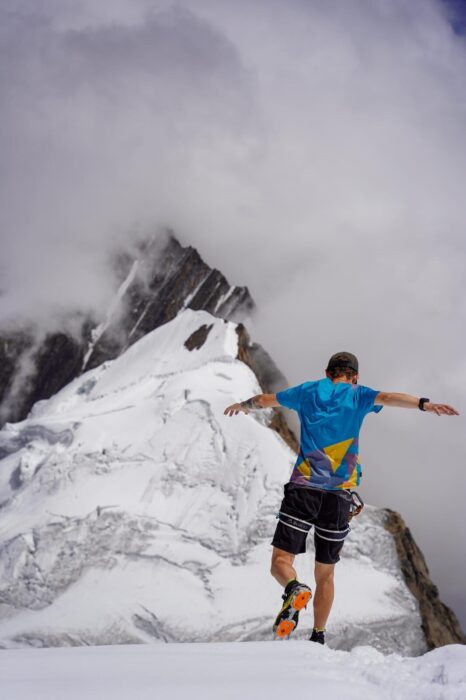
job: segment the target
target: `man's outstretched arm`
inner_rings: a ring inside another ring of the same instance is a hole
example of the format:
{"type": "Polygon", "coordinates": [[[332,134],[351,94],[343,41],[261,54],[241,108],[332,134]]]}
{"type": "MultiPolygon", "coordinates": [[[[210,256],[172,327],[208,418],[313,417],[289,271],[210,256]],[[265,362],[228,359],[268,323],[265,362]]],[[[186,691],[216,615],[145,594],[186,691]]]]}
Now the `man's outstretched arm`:
{"type": "Polygon", "coordinates": [[[250,410],[267,408],[280,406],[275,394],[259,394],[242,402],[233,404],[229,406],[225,409],[224,414],[230,416],[239,414],[240,412],[249,413],[250,410]]]}
{"type": "MultiPolygon", "coordinates": [[[[407,408],[419,408],[419,398],[403,393],[397,393],[379,392],[374,401],[375,405],[380,405],[407,408]]],[[[450,405],[430,402],[430,401],[423,402],[423,409],[427,412],[432,412],[438,415],[459,415],[458,411],[450,405]]]]}

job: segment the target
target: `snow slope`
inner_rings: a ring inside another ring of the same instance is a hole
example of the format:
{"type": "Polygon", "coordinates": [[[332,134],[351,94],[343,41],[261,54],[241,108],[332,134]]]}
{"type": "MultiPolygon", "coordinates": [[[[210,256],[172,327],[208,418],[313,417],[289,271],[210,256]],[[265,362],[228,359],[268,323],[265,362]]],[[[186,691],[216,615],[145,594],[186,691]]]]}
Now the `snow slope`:
{"type": "MultiPolygon", "coordinates": [[[[270,542],[284,483],[288,478],[295,457],[279,435],[268,427],[270,412],[232,418],[223,416],[225,405],[261,391],[253,372],[237,358],[236,325],[201,311],[184,310],[175,319],[142,338],[118,358],[84,374],[47,401],[37,403],[25,422],[7,425],[0,433],[0,580],[0,645],[5,647],[179,641],[215,641],[271,639],[271,622],[280,603],[281,590],[269,575],[270,542]],[[189,351],[184,342],[202,327],[205,343],[189,351]]],[[[384,650],[416,655],[426,649],[417,604],[403,582],[392,537],[383,527],[383,513],[368,507],[355,523],[337,574],[337,590],[329,643],[345,650],[362,642],[384,650]]],[[[299,558],[298,574],[312,584],[311,564],[314,550],[310,542],[308,555],[299,558]]],[[[296,637],[308,635],[313,619],[308,611],[302,618],[296,637]]]]}
{"type": "Polygon", "coordinates": [[[2,697],[20,700],[112,700],[167,698],[171,700],[247,700],[307,697],[337,700],[463,700],[466,696],[466,646],[450,645],[430,652],[419,658],[403,658],[397,655],[384,656],[370,647],[357,647],[351,652],[334,651],[312,642],[275,642],[175,644],[152,646],[122,646],[67,649],[26,649],[5,650],[0,653],[0,692],[2,697]]]}

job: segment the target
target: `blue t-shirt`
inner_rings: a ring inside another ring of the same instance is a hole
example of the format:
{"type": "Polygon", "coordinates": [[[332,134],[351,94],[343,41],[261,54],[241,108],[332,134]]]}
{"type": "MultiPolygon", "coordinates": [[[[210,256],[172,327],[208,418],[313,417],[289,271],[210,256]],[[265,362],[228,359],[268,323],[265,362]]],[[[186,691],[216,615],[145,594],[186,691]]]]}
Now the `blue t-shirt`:
{"type": "Polygon", "coordinates": [[[300,451],[293,470],[290,481],[299,485],[328,490],[351,489],[360,483],[361,470],[358,451],[359,430],[366,415],[371,412],[378,413],[383,407],[374,405],[375,398],[379,392],[367,387],[343,382],[333,383],[328,377],[317,381],[306,382],[277,393],[277,401],[283,406],[297,411],[300,417],[301,427],[300,451]]]}

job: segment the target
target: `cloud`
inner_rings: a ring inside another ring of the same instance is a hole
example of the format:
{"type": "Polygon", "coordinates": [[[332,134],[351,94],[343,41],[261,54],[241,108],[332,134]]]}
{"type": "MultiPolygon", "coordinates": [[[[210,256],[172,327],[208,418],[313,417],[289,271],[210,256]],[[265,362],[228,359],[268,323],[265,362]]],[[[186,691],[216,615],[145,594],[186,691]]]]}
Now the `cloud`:
{"type": "MultiPolygon", "coordinates": [[[[363,382],[380,389],[405,391],[464,406],[466,223],[463,192],[466,169],[465,42],[455,30],[454,6],[430,0],[287,0],[236,0],[77,2],[2,1],[0,24],[0,149],[0,192],[2,291],[0,317],[31,315],[45,319],[67,308],[105,309],[114,290],[106,260],[116,243],[167,223],[237,284],[248,284],[260,308],[252,329],[294,384],[320,375],[329,355],[342,348],[360,355],[363,382]]],[[[426,554],[435,579],[466,622],[466,599],[445,568],[464,547],[461,494],[465,491],[463,418],[450,420],[386,409],[366,426],[363,437],[364,487],[367,500],[401,510],[426,554]]]]}
{"type": "Polygon", "coordinates": [[[106,267],[108,250],[128,232],[169,222],[198,174],[198,160],[227,160],[236,140],[247,129],[248,79],[234,48],[225,38],[188,10],[173,8],[151,15],[136,25],[100,25],[60,29],[50,16],[22,15],[3,11],[4,36],[0,90],[4,112],[0,130],[2,153],[2,206],[3,314],[30,313],[52,306],[88,306],[102,311],[113,289],[106,267]]]}

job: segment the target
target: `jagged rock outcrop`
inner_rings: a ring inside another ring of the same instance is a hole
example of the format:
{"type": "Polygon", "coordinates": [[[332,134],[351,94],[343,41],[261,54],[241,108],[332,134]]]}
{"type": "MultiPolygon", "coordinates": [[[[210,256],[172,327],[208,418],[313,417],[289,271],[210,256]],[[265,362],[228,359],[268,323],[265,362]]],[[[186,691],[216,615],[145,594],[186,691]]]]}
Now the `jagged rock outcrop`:
{"type": "Polygon", "coordinates": [[[238,340],[238,358],[244,362],[252,369],[265,393],[273,393],[286,387],[288,383],[282,372],[280,371],[271,357],[260,344],[251,341],[251,339],[244,325],[240,323],[237,328],[238,340]]]}
{"type": "Polygon", "coordinates": [[[92,369],[108,359],[113,359],[144,335],[175,318],[181,309],[204,310],[216,316],[230,320],[238,320],[249,314],[255,306],[247,287],[231,286],[221,272],[208,266],[203,260],[195,248],[182,246],[170,231],[161,238],[153,239],[140,245],[136,260],[128,255],[119,257],[121,284],[125,285],[117,314],[110,318],[103,328],[97,329],[87,351],[83,369],[92,369]]]}
{"type": "Polygon", "coordinates": [[[402,572],[407,585],[409,589],[418,601],[427,645],[429,649],[448,644],[466,644],[466,638],[453,611],[440,600],[438,590],[430,577],[428,568],[422,553],[401,516],[396,512],[390,509],[383,509],[386,514],[385,527],[394,537],[402,572]]]}
{"type": "Polygon", "coordinates": [[[0,331],[0,426],[6,422],[16,422],[25,418],[34,403],[52,396],[82,372],[119,356],[124,350],[149,332],[171,320],[184,308],[209,311],[213,315],[232,320],[244,318],[253,310],[254,304],[247,288],[230,285],[221,272],[208,266],[194,248],[182,246],[170,231],[139,244],[133,255],[121,253],[115,260],[115,271],[120,286],[105,319],[82,318],[80,323],[75,324],[75,334],[59,332],[40,334],[34,329],[6,330],[0,331]]]}

